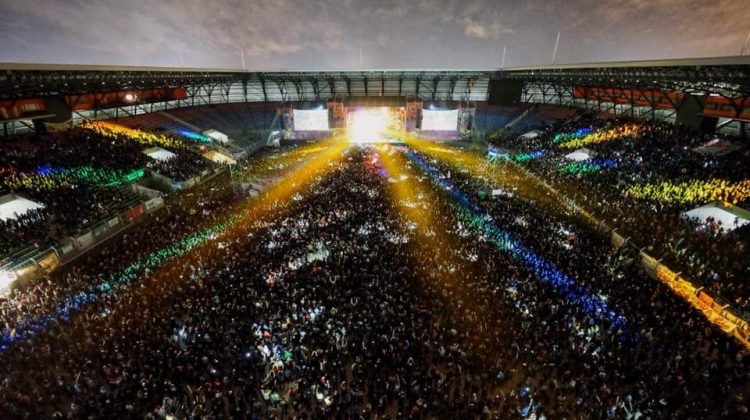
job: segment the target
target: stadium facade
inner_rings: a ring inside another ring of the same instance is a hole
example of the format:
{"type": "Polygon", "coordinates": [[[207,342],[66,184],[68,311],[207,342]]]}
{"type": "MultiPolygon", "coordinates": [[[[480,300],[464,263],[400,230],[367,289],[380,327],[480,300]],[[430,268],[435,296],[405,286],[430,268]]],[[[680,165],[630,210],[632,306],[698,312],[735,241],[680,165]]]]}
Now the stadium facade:
{"type": "MultiPolygon", "coordinates": [[[[190,107],[231,103],[268,103],[333,102],[347,98],[368,98],[374,106],[386,98],[402,98],[403,102],[443,103],[452,107],[512,106],[524,103],[561,105],[680,123],[698,130],[718,130],[744,136],[750,116],[750,57],[721,57],[717,58],[542,66],[484,70],[395,70],[251,72],[233,69],[212,69],[4,64],[0,65],[0,119],[4,136],[32,131],[42,123],[75,125],[87,120],[116,118],[190,107]]],[[[476,123],[477,132],[484,127],[476,123]]]]}

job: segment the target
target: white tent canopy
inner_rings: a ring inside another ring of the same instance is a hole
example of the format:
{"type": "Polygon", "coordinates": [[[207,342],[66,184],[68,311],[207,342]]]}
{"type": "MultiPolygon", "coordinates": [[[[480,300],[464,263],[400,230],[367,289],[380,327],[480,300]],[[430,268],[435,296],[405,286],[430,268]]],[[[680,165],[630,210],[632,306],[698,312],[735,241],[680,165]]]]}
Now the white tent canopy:
{"type": "Polygon", "coordinates": [[[526,139],[531,139],[539,137],[541,133],[541,131],[537,130],[532,130],[522,135],[521,138],[526,139]]]}
{"type": "Polygon", "coordinates": [[[575,151],[565,156],[566,159],[579,162],[588,160],[592,158],[593,154],[589,149],[583,148],[575,151]]]}
{"type": "Polygon", "coordinates": [[[176,157],[174,153],[159,147],[153,147],[143,151],[144,154],[155,160],[160,161],[167,161],[172,159],[176,157]]]}
{"type": "Polygon", "coordinates": [[[44,208],[45,206],[15,194],[8,194],[0,197],[0,220],[4,221],[16,219],[32,210],[44,208]]]}
{"type": "Polygon", "coordinates": [[[740,145],[736,144],[724,139],[715,139],[705,143],[700,146],[693,149],[693,151],[699,154],[706,156],[712,156],[717,157],[726,155],[742,148],[740,145]]]}
{"type": "Polygon", "coordinates": [[[706,223],[708,219],[713,219],[714,223],[720,224],[722,229],[727,232],[741,227],[750,223],[750,211],[741,208],[726,202],[716,201],[683,213],[682,216],[690,219],[697,220],[702,223],[706,223]]]}
{"type": "Polygon", "coordinates": [[[229,139],[227,135],[217,130],[213,129],[209,129],[202,132],[203,135],[221,143],[225,143],[229,142],[229,139]]]}

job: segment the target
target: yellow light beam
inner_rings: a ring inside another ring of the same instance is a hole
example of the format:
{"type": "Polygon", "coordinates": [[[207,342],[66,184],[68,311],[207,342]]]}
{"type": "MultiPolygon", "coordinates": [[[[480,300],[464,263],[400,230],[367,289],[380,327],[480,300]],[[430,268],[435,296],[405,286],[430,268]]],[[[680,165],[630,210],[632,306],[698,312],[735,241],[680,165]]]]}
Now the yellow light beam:
{"type": "MultiPolygon", "coordinates": [[[[422,139],[403,133],[393,133],[394,136],[410,147],[432,158],[443,162],[456,172],[467,171],[471,175],[498,187],[502,187],[528,198],[542,205],[549,206],[551,205],[564,208],[566,203],[562,202],[559,195],[553,194],[548,186],[543,185],[520,170],[513,164],[509,162],[500,162],[489,164],[486,155],[475,150],[466,150],[448,146],[432,141],[422,139]]],[[[583,215],[587,222],[591,223],[590,217],[587,213],[583,215]]]]}
{"type": "MultiPolygon", "coordinates": [[[[138,282],[133,282],[119,293],[135,293],[140,295],[142,299],[122,300],[116,311],[102,321],[114,326],[124,326],[122,317],[128,317],[135,311],[143,310],[143,304],[152,309],[152,313],[156,314],[166,298],[164,294],[171,296],[175,290],[179,290],[184,280],[190,278],[191,268],[207,261],[219,261],[227,255],[215,245],[218,241],[231,242],[237,240],[249,230],[261,223],[267,217],[281,217],[286,209],[282,206],[297,192],[304,192],[334,168],[349,145],[336,137],[317,145],[325,147],[306,164],[294,170],[279,182],[272,186],[259,196],[239,204],[224,218],[224,222],[232,220],[231,214],[240,214],[239,220],[233,222],[232,226],[212,240],[207,241],[189,252],[172,260],[166,265],[156,269],[138,282]],[[154,284],[160,284],[160,294],[151,293],[154,284]]],[[[147,318],[128,318],[131,326],[133,322],[148,322],[147,318]]],[[[77,324],[71,324],[71,330],[81,326],[77,324]]]]}

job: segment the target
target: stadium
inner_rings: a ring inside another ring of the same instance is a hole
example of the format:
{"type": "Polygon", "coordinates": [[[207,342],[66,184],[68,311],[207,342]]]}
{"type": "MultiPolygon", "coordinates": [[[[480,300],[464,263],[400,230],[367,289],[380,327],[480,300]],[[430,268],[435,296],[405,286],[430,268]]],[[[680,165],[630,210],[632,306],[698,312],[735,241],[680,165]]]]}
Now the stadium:
{"type": "Polygon", "coordinates": [[[747,418],[750,390],[750,153],[747,142],[750,119],[750,55],[731,56],[557,63],[559,32],[550,64],[505,64],[476,69],[473,63],[432,69],[367,68],[316,70],[254,70],[241,49],[242,67],[49,64],[16,62],[0,51],[0,198],[0,418],[630,418],[747,418]]]}

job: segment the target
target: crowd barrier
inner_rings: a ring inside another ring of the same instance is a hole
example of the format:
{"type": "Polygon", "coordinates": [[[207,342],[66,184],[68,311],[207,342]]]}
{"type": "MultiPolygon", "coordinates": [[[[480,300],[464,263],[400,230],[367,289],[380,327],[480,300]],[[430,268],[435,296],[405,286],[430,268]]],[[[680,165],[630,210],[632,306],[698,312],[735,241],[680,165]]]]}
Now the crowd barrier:
{"type": "MultiPolygon", "coordinates": [[[[0,270],[12,274],[15,279],[22,281],[49,273],[59,266],[69,262],[88,251],[97,245],[130,226],[144,215],[157,211],[165,205],[163,197],[153,197],[132,207],[119,215],[93,225],[84,232],[74,237],[66,238],[56,246],[37,251],[18,260],[7,262],[0,270]]],[[[0,294],[8,293],[8,289],[0,290],[0,294]]]]}
{"type": "MultiPolygon", "coordinates": [[[[167,176],[153,172],[151,173],[151,177],[154,182],[162,188],[170,192],[176,192],[181,190],[190,189],[206,180],[206,179],[211,177],[213,171],[205,170],[200,174],[183,181],[179,181],[167,176]]],[[[215,173],[221,172],[219,170],[215,173]]]]}
{"type": "Polygon", "coordinates": [[[130,184],[131,191],[137,194],[142,197],[153,198],[158,197],[162,197],[164,194],[160,191],[140,185],[136,183],[130,184]]]}
{"type": "MultiPolygon", "coordinates": [[[[34,250],[0,264],[0,274],[8,275],[17,280],[24,281],[50,272],[60,265],[68,263],[115,234],[127,228],[144,215],[154,212],[164,206],[163,192],[135,184],[131,184],[131,190],[148,199],[135,205],[122,213],[109,219],[95,224],[77,236],[66,239],[56,246],[44,249],[34,250]]],[[[214,170],[204,170],[198,175],[185,181],[179,182],[167,177],[152,172],[152,177],[163,186],[166,182],[169,191],[176,191],[191,188],[223,172],[225,168],[214,170]]],[[[0,290],[0,295],[7,293],[9,289],[0,290]]]]}
{"type": "Polygon", "coordinates": [[[675,273],[669,268],[653,257],[645,253],[629,240],[610,227],[604,222],[597,219],[564,194],[558,191],[538,176],[515,162],[507,160],[513,166],[542,185],[551,192],[570,210],[582,216],[597,229],[609,235],[612,246],[618,248],[629,246],[638,251],[638,263],[650,276],[666,285],[677,294],[701,312],[708,320],[726,333],[732,335],[746,347],[750,349],[750,325],[730,304],[725,303],[708,293],[701,287],[686,279],[679,273],[675,273]]]}

